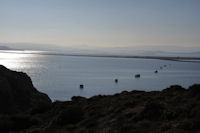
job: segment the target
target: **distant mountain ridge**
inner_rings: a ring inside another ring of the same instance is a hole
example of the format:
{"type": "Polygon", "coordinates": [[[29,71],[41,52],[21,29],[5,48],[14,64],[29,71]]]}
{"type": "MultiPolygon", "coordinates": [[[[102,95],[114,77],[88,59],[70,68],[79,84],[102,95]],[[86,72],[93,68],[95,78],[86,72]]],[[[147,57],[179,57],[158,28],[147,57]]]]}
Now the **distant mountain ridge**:
{"type": "Polygon", "coordinates": [[[149,56],[164,56],[179,57],[200,57],[200,52],[199,51],[195,52],[172,52],[158,51],[143,51],[145,52],[140,52],[139,55],[143,55],[146,56],[144,55],[149,56]]]}
{"type": "Polygon", "coordinates": [[[0,50],[14,50],[6,46],[0,46],[0,50]]]}
{"type": "Polygon", "coordinates": [[[30,51],[44,51],[66,54],[73,54],[78,55],[82,54],[96,55],[108,55],[127,56],[158,56],[177,57],[200,57],[200,52],[198,48],[197,51],[178,51],[165,50],[159,49],[161,50],[151,49],[135,49],[132,47],[123,47],[105,48],[97,48],[99,49],[91,48],[87,48],[89,47],[84,48],[70,47],[65,47],[68,49],[65,49],[64,46],[62,50],[60,49],[54,49],[44,48],[46,47],[41,48],[21,47],[17,47],[13,46],[12,48],[8,46],[4,46],[4,44],[2,43],[0,43],[0,50],[8,50],[25,51],[23,50],[30,51]]]}

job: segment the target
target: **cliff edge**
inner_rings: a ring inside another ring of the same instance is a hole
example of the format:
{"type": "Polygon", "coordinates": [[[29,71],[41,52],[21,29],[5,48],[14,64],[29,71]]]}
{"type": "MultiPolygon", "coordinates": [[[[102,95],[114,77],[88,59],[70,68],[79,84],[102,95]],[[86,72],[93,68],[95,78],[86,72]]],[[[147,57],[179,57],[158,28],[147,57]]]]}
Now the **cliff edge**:
{"type": "Polygon", "coordinates": [[[0,105],[1,109],[0,110],[0,114],[9,114],[20,113],[24,113],[28,112],[32,110],[38,106],[42,104],[51,104],[51,101],[49,97],[45,94],[40,92],[35,89],[29,76],[26,74],[22,72],[18,72],[12,71],[1,65],[0,66],[0,105]]]}

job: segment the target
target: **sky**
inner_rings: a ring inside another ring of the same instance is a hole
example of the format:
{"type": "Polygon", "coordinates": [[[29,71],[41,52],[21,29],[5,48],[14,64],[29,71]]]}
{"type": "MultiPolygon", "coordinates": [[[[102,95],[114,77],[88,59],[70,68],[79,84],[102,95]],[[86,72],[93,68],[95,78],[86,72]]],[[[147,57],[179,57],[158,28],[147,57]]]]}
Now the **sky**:
{"type": "Polygon", "coordinates": [[[103,49],[122,48],[133,49],[137,47],[149,49],[153,47],[157,50],[161,50],[165,49],[172,50],[175,48],[181,50],[189,49],[192,50],[200,51],[200,0],[0,0],[0,44],[18,47],[43,48],[56,47],[61,49],[66,48],[97,48],[101,47],[103,49]]]}

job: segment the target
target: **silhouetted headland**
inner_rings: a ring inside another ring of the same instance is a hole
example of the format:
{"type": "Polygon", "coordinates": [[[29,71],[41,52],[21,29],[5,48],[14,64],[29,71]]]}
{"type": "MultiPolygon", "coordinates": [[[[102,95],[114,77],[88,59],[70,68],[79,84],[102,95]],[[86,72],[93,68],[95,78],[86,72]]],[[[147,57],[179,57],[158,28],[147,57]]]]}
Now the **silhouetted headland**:
{"type": "Polygon", "coordinates": [[[110,132],[119,133],[160,133],[198,133],[200,130],[200,85],[193,85],[186,89],[178,85],[172,86],[161,91],[153,91],[149,92],[141,91],[132,91],[130,92],[124,91],[118,94],[112,95],[102,95],[94,96],[90,98],[86,98],[78,96],[74,96],[71,101],[62,102],[58,101],[52,102],[47,95],[40,92],[35,89],[28,75],[22,72],[12,71],[0,65],[0,133],[6,133],[10,132],[15,133],[88,133],[112,133],[110,132]]]}

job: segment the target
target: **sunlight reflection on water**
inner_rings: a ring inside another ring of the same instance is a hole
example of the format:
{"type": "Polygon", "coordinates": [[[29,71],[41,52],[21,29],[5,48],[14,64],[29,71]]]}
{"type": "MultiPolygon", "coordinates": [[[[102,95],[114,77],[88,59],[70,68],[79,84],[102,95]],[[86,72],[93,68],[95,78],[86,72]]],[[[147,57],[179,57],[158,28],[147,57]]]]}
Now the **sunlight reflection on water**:
{"type": "Polygon", "coordinates": [[[1,63],[0,61],[1,64],[6,66],[7,67],[11,69],[21,69],[25,67],[28,67],[26,63],[26,66],[25,63],[30,61],[30,58],[34,56],[35,55],[25,54],[9,53],[0,53],[0,59],[1,63]]]}
{"type": "Polygon", "coordinates": [[[18,71],[22,71],[27,72],[32,79],[36,79],[37,75],[41,75],[40,74],[43,69],[48,69],[44,67],[46,66],[41,63],[41,59],[42,61],[44,58],[44,56],[42,56],[35,54],[28,54],[24,52],[18,53],[20,52],[9,52],[11,53],[4,52],[0,53],[0,64],[5,66],[10,69],[18,71]]]}

